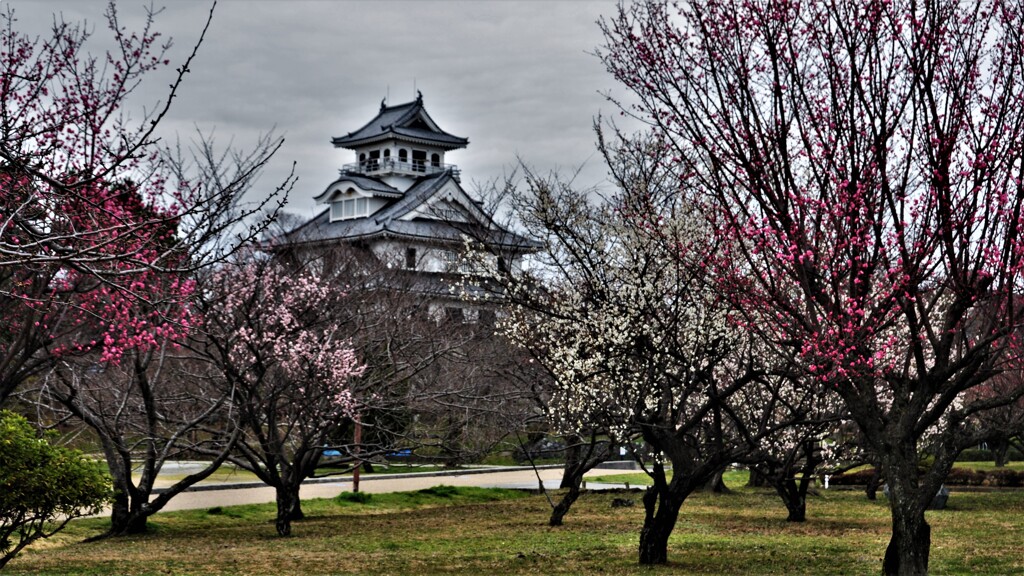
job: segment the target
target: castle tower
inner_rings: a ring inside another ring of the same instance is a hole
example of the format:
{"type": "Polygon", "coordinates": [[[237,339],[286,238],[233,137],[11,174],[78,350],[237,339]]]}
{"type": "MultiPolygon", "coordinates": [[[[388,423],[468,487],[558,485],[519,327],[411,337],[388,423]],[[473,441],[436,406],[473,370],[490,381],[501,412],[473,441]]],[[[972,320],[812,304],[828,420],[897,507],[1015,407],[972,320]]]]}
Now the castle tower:
{"type": "MultiPolygon", "coordinates": [[[[480,305],[468,308],[453,294],[451,287],[462,278],[483,273],[467,267],[460,256],[469,240],[484,245],[489,254],[487,266],[501,272],[519,269],[524,254],[536,251],[540,245],[498,225],[461,186],[458,167],[445,163],[445,153],[467,147],[468,139],[444,132],[426,111],[420,94],[414,101],[393,106],[382,105],[377,115],[358,130],[332,139],[333,146],[353,151],[357,162],[344,165],[337,180],[328,185],[314,200],[328,208],[308,222],[285,234],[280,245],[293,250],[316,250],[344,244],[369,253],[387,268],[400,270],[414,280],[418,293],[435,295],[434,310],[458,309],[461,317],[474,318],[482,311],[480,305]]],[[[486,299],[494,295],[480,289],[481,297],[486,299]]]]}
{"type": "Polygon", "coordinates": [[[378,115],[361,128],[344,136],[332,138],[333,146],[355,151],[358,162],[345,165],[343,170],[380,179],[387,184],[404,192],[421,176],[450,170],[455,178],[460,179],[457,166],[445,164],[445,153],[468,146],[468,139],[452,135],[440,129],[424,108],[422,95],[419,91],[415,101],[388,107],[383,100],[378,115]]]}

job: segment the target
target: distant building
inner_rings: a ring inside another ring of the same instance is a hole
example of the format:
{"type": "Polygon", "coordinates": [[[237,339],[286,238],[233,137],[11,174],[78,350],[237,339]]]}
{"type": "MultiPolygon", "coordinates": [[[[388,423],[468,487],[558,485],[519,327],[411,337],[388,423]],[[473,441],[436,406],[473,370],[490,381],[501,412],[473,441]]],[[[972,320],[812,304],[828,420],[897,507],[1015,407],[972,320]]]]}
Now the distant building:
{"type": "Polygon", "coordinates": [[[421,94],[412,102],[387,107],[382,101],[379,113],[359,130],[331,139],[335,147],[355,151],[356,162],[342,166],[339,177],[314,199],[327,207],[322,213],[286,234],[283,243],[292,248],[326,248],[343,244],[366,252],[387,268],[406,270],[416,290],[434,297],[431,314],[454,316],[466,321],[475,321],[490,308],[485,302],[493,293],[463,281],[474,273],[462,258],[467,238],[484,244],[490,254],[485,263],[502,271],[519,269],[523,254],[536,250],[539,245],[496,224],[475,200],[462,188],[459,167],[445,162],[445,154],[468,146],[468,139],[444,132],[426,111],[421,94]],[[452,290],[456,282],[480,293],[483,304],[466,304],[452,290]]]}

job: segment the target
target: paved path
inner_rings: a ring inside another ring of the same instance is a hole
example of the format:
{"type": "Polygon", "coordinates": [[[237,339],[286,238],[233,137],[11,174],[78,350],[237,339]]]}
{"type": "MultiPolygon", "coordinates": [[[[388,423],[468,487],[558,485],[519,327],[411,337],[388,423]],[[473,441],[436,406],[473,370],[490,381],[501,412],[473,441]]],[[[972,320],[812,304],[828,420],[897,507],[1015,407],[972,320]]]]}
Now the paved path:
{"type": "MultiPolygon", "coordinates": [[[[538,487],[538,473],[548,489],[557,489],[562,473],[562,468],[548,468],[537,470],[526,468],[482,473],[475,471],[468,473],[436,475],[404,474],[381,478],[363,476],[360,481],[360,491],[371,493],[381,493],[418,490],[439,485],[493,487],[534,489],[538,487]]],[[[210,507],[273,502],[275,498],[274,489],[261,485],[244,487],[207,489],[186,492],[175,496],[163,510],[205,509],[210,507]]],[[[352,482],[345,477],[338,480],[304,484],[300,493],[301,498],[331,498],[344,491],[352,491],[352,482]]],[[[628,472],[623,470],[599,469],[590,472],[588,476],[628,472]]]]}

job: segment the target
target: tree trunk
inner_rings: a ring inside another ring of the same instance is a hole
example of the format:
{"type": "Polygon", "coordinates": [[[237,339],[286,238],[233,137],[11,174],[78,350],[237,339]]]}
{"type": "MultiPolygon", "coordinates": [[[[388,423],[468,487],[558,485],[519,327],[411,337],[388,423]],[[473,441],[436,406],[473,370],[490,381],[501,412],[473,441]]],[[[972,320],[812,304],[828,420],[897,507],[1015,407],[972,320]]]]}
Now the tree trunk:
{"type": "Polygon", "coordinates": [[[580,436],[570,435],[565,437],[567,445],[566,452],[566,462],[559,489],[569,488],[567,492],[553,509],[549,522],[549,526],[561,526],[564,517],[581,493],[581,487],[585,473],[592,469],[600,462],[607,453],[598,449],[596,437],[592,434],[588,444],[584,445],[583,440],[580,436]]]}
{"type": "Polygon", "coordinates": [[[582,466],[581,458],[582,449],[581,445],[582,439],[574,435],[570,435],[565,437],[567,445],[566,451],[565,466],[559,487],[560,489],[571,488],[577,484],[577,471],[582,466]]]}
{"type": "Polygon", "coordinates": [[[305,517],[304,513],[301,507],[301,499],[298,494],[298,491],[296,490],[290,515],[290,520],[295,521],[299,520],[303,520],[305,517]]]}
{"type": "Polygon", "coordinates": [[[584,473],[589,469],[585,458],[582,458],[581,439],[575,436],[567,438],[568,446],[566,453],[566,462],[559,489],[569,488],[567,492],[553,509],[549,521],[549,526],[561,526],[564,517],[581,493],[581,487],[584,473]]]}
{"type": "Polygon", "coordinates": [[[722,477],[723,477],[724,470],[719,470],[704,486],[702,491],[707,492],[721,494],[726,494],[732,491],[726,486],[722,477]]]}
{"type": "Polygon", "coordinates": [[[787,521],[794,522],[802,522],[806,520],[806,508],[807,496],[813,477],[814,472],[821,461],[819,452],[814,441],[804,441],[798,446],[802,457],[789,460],[787,465],[782,468],[781,473],[776,476],[774,485],[788,511],[787,521]]]}
{"type": "MultiPolygon", "coordinates": [[[[148,529],[148,518],[150,514],[148,507],[143,502],[143,495],[139,493],[129,496],[125,490],[117,490],[111,509],[111,526],[108,532],[100,537],[140,534],[146,533],[148,529]]],[[[148,500],[148,493],[144,498],[148,500]]]]}
{"type": "Polygon", "coordinates": [[[441,455],[443,462],[445,468],[456,468],[460,466],[464,455],[461,449],[462,443],[462,438],[465,424],[457,420],[453,414],[449,414],[445,433],[441,443],[441,455]]]}
{"type": "Polygon", "coordinates": [[[766,474],[757,466],[752,466],[749,470],[749,475],[747,485],[747,487],[764,487],[768,485],[768,480],[766,474]]]}
{"type": "Polygon", "coordinates": [[[289,536],[291,533],[291,522],[294,520],[301,520],[304,516],[301,509],[298,487],[283,486],[276,488],[276,502],[277,506],[276,527],[277,533],[281,536],[289,536]]]}
{"type": "Polygon", "coordinates": [[[111,527],[108,534],[111,536],[117,536],[143,534],[148,531],[148,515],[138,510],[120,512],[113,512],[111,516],[111,527]]]}
{"type": "Polygon", "coordinates": [[[885,474],[889,489],[892,524],[892,535],[883,559],[883,573],[887,576],[927,576],[930,545],[930,528],[925,519],[925,509],[930,499],[921,498],[920,492],[923,488],[919,484],[916,462],[911,458],[884,463],[885,474]]]}
{"type": "Polygon", "coordinates": [[[639,563],[646,565],[662,564],[667,562],[667,543],[676,523],[679,510],[688,493],[684,492],[677,478],[670,484],[666,482],[662,465],[654,464],[653,475],[654,485],[648,488],[643,498],[645,510],[645,520],[640,534],[639,551],[639,563]]]}
{"type": "Polygon", "coordinates": [[[792,522],[802,522],[806,520],[806,494],[809,483],[805,481],[798,482],[792,477],[776,479],[775,488],[787,509],[788,512],[787,521],[792,522]]]}
{"type": "Polygon", "coordinates": [[[679,498],[669,497],[667,489],[663,492],[653,486],[648,488],[643,498],[645,509],[645,520],[640,534],[639,551],[639,563],[647,565],[662,564],[667,562],[667,543],[673,529],[683,500],[679,498]]]}
{"type": "Polygon", "coordinates": [[[1005,439],[999,439],[994,445],[993,451],[994,461],[994,466],[1000,468],[1005,467],[1009,460],[1007,456],[1009,451],[1010,445],[1009,441],[1005,439]]]}
{"type": "Polygon", "coordinates": [[[930,527],[925,519],[923,510],[900,510],[894,505],[892,511],[892,536],[885,553],[883,564],[883,573],[887,576],[927,576],[930,545],[930,527]]]}
{"type": "Polygon", "coordinates": [[[562,526],[564,517],[578,498],[581,492],[580,486],[582,482],[582,476],[575,484],[570,485],[568,491],[553,509],[549,521],[549,526],[562,526]]]}
{"type": "Polygon", "coordinates": [[[876,465],[871,477],[868,481],[865,490],[867,499],[873,501],[877,499],[877,491],[881,483],[881,467],[876,465]]]}

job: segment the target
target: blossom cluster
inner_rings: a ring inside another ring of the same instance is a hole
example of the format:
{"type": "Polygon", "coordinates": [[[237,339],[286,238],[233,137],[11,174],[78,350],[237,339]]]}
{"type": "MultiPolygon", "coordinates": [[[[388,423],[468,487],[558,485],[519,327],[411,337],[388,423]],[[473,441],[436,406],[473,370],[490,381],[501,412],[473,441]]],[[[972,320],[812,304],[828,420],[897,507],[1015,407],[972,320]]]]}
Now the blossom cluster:
{"type": "MultiPolygon", "coordinates": [[[[730,309],[709,279],[704,263],[715,251],[706,243],[703,222],[685,203],[667,202],[668,209],[644,211],[663,190],[633,187],[601,205],[592,205],[584,194],[535,180],[523,222],[547,243],[536,265],[506,286],[510,310],[499,326],[511,340],[530,350],[554,377],[554,388],[547,404],[549,420],[566,434],[601,429],[625,442],[642,424],[677,431],[682,435],[698,435],[709,423],[711,405],[722,402],[739,407],[746,403],[732,383],[741,373],[743,336],[729,320],[730,309]]],[[[731,413],[748,424],[758,419],[757,402],[731,413]]]]}
{"type": "Polygon", "coordinates": [[[340,303],[338,290],[308,270],[294,271],[274,262],[249,262],[236,266],[226,267],[215,275],[213,285],[217,287],[218,297],[210,312],[211,329],[216,331],[215,337],[223,339],[239,385],[266,395],[288,398],[289,408],[303,413],[311,425],[331,421],[339,417],[354,415],[356,403],[350,387],[352,379],[359,377],[365,369],[339,323],[332,319],[330,307],[340,303]]]}

